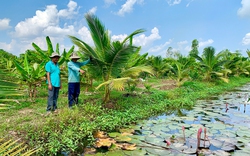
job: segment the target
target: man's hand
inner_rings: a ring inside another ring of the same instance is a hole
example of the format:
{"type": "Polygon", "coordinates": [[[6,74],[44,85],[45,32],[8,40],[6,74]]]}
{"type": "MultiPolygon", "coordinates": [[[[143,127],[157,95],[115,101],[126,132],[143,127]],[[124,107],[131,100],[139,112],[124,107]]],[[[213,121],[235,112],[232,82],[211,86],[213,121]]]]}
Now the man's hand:
{"type": "Polygon", "coordinates": [[[51,90],[52,90],[52,85],[50,84],[48,84],[48,89],[51,90]]]}
{"type": "Polygon", "coordinates": [[[82,75],[83,73],[84,75],[85,71],[80,69],[79,71],[82,75]]]}

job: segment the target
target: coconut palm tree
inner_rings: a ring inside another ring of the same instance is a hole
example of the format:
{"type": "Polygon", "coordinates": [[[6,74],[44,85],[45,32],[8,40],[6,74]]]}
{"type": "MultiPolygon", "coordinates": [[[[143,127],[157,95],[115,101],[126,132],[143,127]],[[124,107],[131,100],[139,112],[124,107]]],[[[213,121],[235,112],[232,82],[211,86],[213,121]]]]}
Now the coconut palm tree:
{"type": "Polygon", "coordinates": [[[209,81],[210,81],[215,77],[216,77],[226,82],[230,81],[228,79],[223,77],[223,73],[221,73],[222,65],[226,62],[225,60],[221,60],[220,57],[223,55],[219,54],[215,55],[215,49],[211,46],[205,48],[204,49],[203,53],[201,57],[196,54],[191,55],[196,58],[200,63],[201,64],[201,68],[204,72],[204,80],[209,81]]]}
{"type": "MultiPolygon", "coordinates": [[[[149,66],[150,64],[153,68],[155,72],[155,76],[158,78],[162,78],[166,72],[170,70],[171,68],[171,67],[170,63],[169,63],[160,56],[152,56],[148,58],[148,59],[149,66]]],[[[172,61],[175,59],[171,58],[169,58],[173,60],[172,61]]]]}
{"type": "Polygon", "coordinates": [[[180,87],[184,82],[188,80],[190,76],[189,75],[190,69],[192,68],[190,68],[192,63],[190,57],[183,57],[181,54],[176,61],[172,62],[172,66],[171,70],[173,73],[173,75],[171,75],[172,79],[174,79],[175,80],[178,87],[180,87]]]}
{"type": "Polygon", "coordinates": [[[27,146],[24,145],[24,143],[19,143],[18,141],[20,140],[7,140],[7,141],[2,138],[0,138],[0,144],[1,142],[0,151],[0,155],[5,156],[9,156],[7,155],[14,156],[19,156],[17,155],[26,156],[30,156],[39,151],[41,149],[37,148],[39,149],[27,149],[27,146]]]}
{"type": "Polygon", "coordinates": [[[110,97],[111,89],[116,88],[122,90],[127,81],[131,79],[131,74],[137,74],[144,71],[148,72],[150,70],[147,68],[137,67],[130,68],[130,71],[126,76],[122,73],[126,72],[124,70],[127,64],[130,60],[130,56],[135,53],[139,48],[133,45],[132,44],[132,37],[145,31],[143,29],[139,29],[135,31],[129,35],[122,41],[111,41],[111,36],[110,38],[109,32],[96,16],[92,14],[88,13],[85,17],[90,30],[91,36],[94,43],[94,47],[92,47],[85,42],[73,36],[69,36],[73,43],[79,47],[79,51],[93,58],[93,60],[89,67],[93,71],[95,71],[95,75],[101,77],[103,82],[97,89],[103,86],[105,87],[104,102],[109,101],[110,97]]]}

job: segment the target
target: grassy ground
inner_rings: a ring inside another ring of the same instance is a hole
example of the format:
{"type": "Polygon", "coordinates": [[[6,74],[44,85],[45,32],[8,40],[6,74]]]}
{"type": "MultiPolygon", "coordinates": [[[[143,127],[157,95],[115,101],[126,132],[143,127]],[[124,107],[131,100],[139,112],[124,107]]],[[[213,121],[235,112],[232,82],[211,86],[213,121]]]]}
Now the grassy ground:
{"type": "Polygon", "coordinates": [[[42,152],[38,155],[50,155],[55,154],[61,151],[82,152],[82,148],[94,142],[93,132],[98,130],[113,131],[120,127],[124,127],[141,119],[145,119],[149,117],[163,113],[167,111],[182,107],[190,107],[194,105],[196,100],[200,98],[205,98],[215,94],[218,94],[250,82],[250,78],[241,78],[239,77],[231,79],[229,83],[217,82],[212,83],[196,82],[186,82],[181,88],[175,88],[173,81],[152,79],[146,82],[151,86],[148,90],[142,85],[137,88],[135,93],[128,95],[126,91],[120,92],[113,91],[111,97],[111,102],[104,104],[102,102],[103,91],[85,93],[83,87],[80,97],[80,102],[79,106],[72,109],[68,109],[67,96],[67,84],[63,84],[63,88],[60,92],[58,103],[59,113],[54,113],[45,117],[47,101],[47,90],[46,86],[42,86],[39,90],[38,96],[33,103],[24,98],[19,99],[19,103],[15,103],[15,108],[0,112],[0,135],[9,138],[20,139],[25,142],[31,147],[42,147],[42,152]]]}

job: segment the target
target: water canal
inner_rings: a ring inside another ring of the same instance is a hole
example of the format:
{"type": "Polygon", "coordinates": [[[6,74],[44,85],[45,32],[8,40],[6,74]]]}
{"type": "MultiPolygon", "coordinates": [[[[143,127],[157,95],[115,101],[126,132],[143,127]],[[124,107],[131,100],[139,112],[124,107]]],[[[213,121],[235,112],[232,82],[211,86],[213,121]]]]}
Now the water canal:
{"type": "Polygon", "coordinates": [[[250,84],[248,84],[229,92],[203,100],[198,100],[195,106],[190,110],[181,109],[173,112],[164,114],[160,116],[150,118],[149,120],[145,120],[133,127],[133,135],[128,135],[129,139],[128,143],[135,145],[135,150],[110,151],[104,154],[107,155],[129,155],[133,156],[146,155],[159,156],[184,155],[218,155],[220,156],[235,155],[245,156],[250,155],[250,104],[247,102],[249,98],[249,92],[250,84]]]}

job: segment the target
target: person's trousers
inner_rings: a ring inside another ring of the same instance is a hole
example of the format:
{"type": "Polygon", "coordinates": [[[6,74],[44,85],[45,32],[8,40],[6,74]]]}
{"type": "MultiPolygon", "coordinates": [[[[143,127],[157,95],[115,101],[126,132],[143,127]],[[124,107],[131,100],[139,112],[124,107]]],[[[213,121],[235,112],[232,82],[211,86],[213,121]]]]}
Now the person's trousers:
{"type": "Polygon", "coordinates": [[[57,101],[60,87],[56,87],[52,86],[52,90],[48,90],[48,98],[47,111],[53,111],[57,109],[57,101]]]}
{"type": "Polygon", "coordinates": [[[74,104],[78,104],[78,99],[80,92],[80,82],[77,82],[73,83],[68,83],[68,97],[69,107],[72,107],[74,104]]]}

